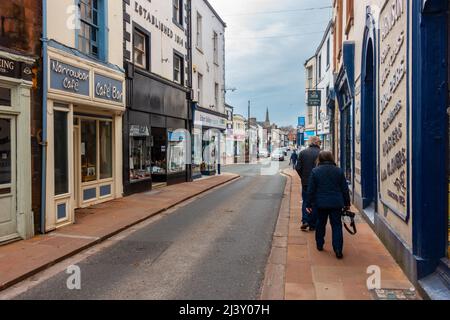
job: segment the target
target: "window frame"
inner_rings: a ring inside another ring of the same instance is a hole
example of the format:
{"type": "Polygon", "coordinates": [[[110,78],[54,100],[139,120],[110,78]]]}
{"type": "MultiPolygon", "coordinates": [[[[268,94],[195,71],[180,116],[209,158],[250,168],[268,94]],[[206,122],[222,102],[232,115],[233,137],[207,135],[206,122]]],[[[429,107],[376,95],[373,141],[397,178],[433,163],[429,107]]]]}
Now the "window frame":
{"type": "Polygon", "coordinates": [[[184,1],[182,0],[172,0],[172,11],[173,18],[172,16],[173,23],[184,30],[184,23],[183,19],[184,15],[184,9],[183,11],[184,1]],[[175,10],[177,10],[177,14],[175,14],[175,10]]]}
{"type": "Polygon", "coordinates": [[[132,50],[133,48],[132,57],[132,61],[135,66],[143,70],[150,71],[151,71],[151,33],[147,31],[137,23],[133,22],[133,28],[132,37],[133,35],[132,44],[132,50]],[[134,35],[136,32],[144,36],[145,44],[145,53],[144,57],[146,66],[144,68],[136,63],[135,60],[135,52],[134,54],[135,46],[135,39],[134,35]]]}
{"type": "Polygon", "coordinates": [[[215,106],[218,110],[219,107],[220,101],[220,87],[219,83],[215,82],[214,85],[215,104],[215,106]]]}
{"type": "Polygon", "coordinates": [[[203,82],[204,78],[203,74],[199,73],[197,73],[197,104],[200,106],[202,106],[203,102],[203,82]]]}
{"type": "Polygon", "coordinates": [[[218,65],[219,65],[219,34],[215,31],[213,31],[213,59],[215,64],[218,65]]]}
{"type": "Polygon", "coordinates": [[[203,48],[203,18],[201,14],[197,11],[196,22],[196,48],[200,51],[202,52],[203,48]]]}
{"type": "Polygon", "coordinates": [[[102,0],[97,0],[97,8],[94,8],[94,0],[78,0],[79,16],[80,28],[77,35],[77,49],[83,53],[96,58],[100,60],[101,54],[100,37],[101,27],[100,23],[101,15],[100,13],[102,5],[102,0]],[[83,17],[81,7],[84,6],[90,11],[89,14],[92,15],[92,19],[88,20],[87,17],[83,17]],[[80,32],[83,31],[83,26],[88,27],[89,29],[89,38],[84,37],[86,32],[80,32]],[[92,40],[93,36],[93,32],[95,32],[96,40],[92,40]],[[98,52],[94,53],[93,51],[94,46],[98,52]],[[95,19],[94,16],[96,16],[97,24],[94,23],[95,19]],[[87,44],[90,48],[83,48],[87,44]],[[87,5],[90,1],[91,6],[87,5]],[[83,46],[80,44],[83,43],[83,46]]]}
{"type": "Polygon", "coordinates": [[[184,71],[185,63],[183,55],[179,52],[175,50],[174,49],[173,56],[173,81],[183,86],[184,86],[184,80],[185,76],[184,75],[184,71]],[[180,62],[179,68],[180,66],[179,74],[179,78],[180,76],[179,83],[175,78],[175,70],[176,72],[175,65],[175,59],[178,58],[180,62]]]}

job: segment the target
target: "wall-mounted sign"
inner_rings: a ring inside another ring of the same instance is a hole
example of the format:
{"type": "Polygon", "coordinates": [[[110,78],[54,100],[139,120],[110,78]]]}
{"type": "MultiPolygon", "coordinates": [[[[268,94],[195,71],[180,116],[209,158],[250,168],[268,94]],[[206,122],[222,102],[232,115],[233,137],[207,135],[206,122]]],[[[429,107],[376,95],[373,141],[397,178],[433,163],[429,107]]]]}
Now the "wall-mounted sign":
{"type": "Polygon", "coordinates": [[[306,123],[306,118],[304,117],[298,117],[298,126],[301,127],[305,127],[306,123]]]}
{"type": "Polygon", "coordinates": [[[396,214],[406,220],[408,204],[408,179],[407,175],[409,163],[407,150],[408,146],[408,121],[407,112],[409,108],[408,89],[408,62],[407,45],[409,32],[407,18],[410,2],[406,0],[388,0],[381,12],[380,74],[380,122],[379,126],[380,138],[380,166],[381,174],[380,191],[382,201],[396,214]]]}
{"type": "Polygon", "coordinates": [[[314,107],[315,106],[321,106],[321,93],[323,93],[319,90],[310,90],[309,89],[307,97],[308,96],[307,102],[308,106],[314,107]]]}
{"type": "Polygon", "coordinates": [[[0,76],[26,80],[31,81],[33,73],[32,72],[32,65],[27,63],[8,59],[0,57],[0,76]]]}
{"type": "Polygon", "coordinates": [[[90,96],[90,77],[89,70],[84,69],[80,68],[51,59],[50,64],[50,88],[80,95],[86,96],[90,96]]]}
{"type": "Polygon", "coordinates": [[[195,115],[194,125],[198,126],[215,128],[219,129],[224,130],[227,128],[227,119],[218,116],[205,113],[196,110],[195,115]]]}
{"type": "Polygon", "coordinates": [[[123,102],[123,82],[121,81],[104,76],[103,75],[95,74],[94,81],[95,86],[94,89],[94,94],[96,98],[102,99],[115,102],[123,102]]]}

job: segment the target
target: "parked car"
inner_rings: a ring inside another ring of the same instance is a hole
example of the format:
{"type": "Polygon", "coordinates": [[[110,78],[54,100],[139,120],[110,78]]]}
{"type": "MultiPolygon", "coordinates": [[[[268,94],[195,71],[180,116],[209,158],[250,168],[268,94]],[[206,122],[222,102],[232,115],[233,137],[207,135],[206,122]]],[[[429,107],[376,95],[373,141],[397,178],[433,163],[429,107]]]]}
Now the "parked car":
{"type": "Polygon", "coordinates": [[[285,156],[283,150],[279,149],[278,149],[274,151],[272,155],[272,160],[275,161],[285,161],[285,156]]]}
{"type": "Polygon", "coordinates": [[[259,157],[262,158],[268,158],[270,155],[268,151],[269,150],[263,149],[259,151],[259,157]]]}

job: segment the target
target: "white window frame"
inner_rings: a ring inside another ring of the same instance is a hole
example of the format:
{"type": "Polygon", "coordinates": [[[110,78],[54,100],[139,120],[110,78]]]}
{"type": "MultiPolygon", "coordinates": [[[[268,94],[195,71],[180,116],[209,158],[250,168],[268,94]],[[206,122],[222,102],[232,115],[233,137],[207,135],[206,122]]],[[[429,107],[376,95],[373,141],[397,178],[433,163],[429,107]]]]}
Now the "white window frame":
{"type": "Polygon", "coordinates": [[[203,20],[202,15],[198,12],[197,11],[196,28],[196,45],[197,49],[201,50],[203,49],[202,45],[203,43],[202,39],[203,35],[203,20]]]}

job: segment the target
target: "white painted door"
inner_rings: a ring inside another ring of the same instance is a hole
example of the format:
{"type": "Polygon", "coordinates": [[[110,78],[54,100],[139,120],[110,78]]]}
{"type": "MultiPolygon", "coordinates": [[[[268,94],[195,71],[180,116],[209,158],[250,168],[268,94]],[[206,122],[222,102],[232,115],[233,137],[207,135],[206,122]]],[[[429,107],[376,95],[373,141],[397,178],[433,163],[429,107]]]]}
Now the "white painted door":
{"type": "Polygon", "coordinates": [[[15,119],[12,117],[4,116],[0,115],[0,242],[11,240],[19,236],[17,232],[16,191],[16,136],[15,119]]]}

